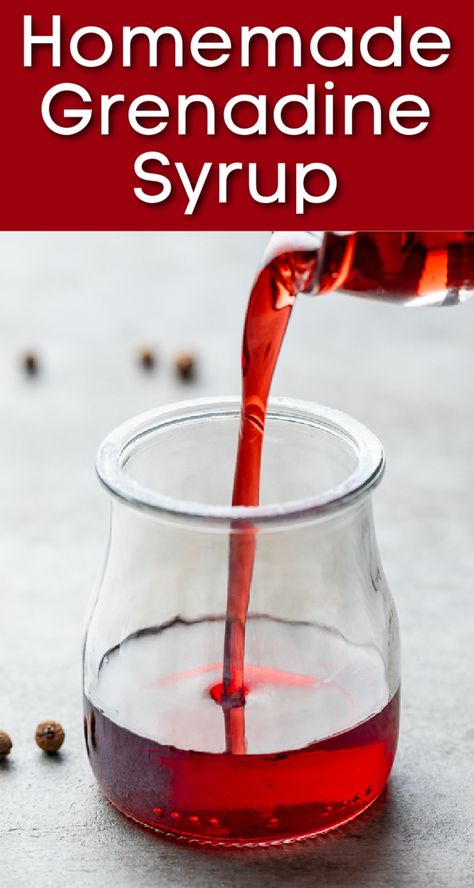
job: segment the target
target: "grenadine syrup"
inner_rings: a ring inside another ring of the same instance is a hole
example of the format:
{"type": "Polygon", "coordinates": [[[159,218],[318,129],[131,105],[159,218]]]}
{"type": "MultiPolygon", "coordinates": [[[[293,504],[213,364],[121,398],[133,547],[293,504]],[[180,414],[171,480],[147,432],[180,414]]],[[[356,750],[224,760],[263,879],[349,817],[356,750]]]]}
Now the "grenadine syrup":
{"type": "Polygon", "coordinates": [[[380,712],[350,730],[297,750],[284,753],[253,755],[214,754],[160,744],[123,728],[85,701],[85,735],[91,764],[106,796],[128,816],[157,829],[203,842],[241,844],[264,844],[308,836],[330,829],[354,817],[372,803],[384,787],[393,762],[398,732],[399,697],[398,692],[380,712]]]}
{"type": "Polygon", "coordinates": [[[385,784],[393,762],[398,734],[399,694],[390,698],[383,660],[374,647],[348,643],[339,633],[315,624],[287,622],[249,613],[246,623],[245,706],[246,752],[239,755],[227,749],[220,693],[208,691],[220,687],[223,620],[201,619],[189,624],[177,619],[173,624],[136,633],[108,652],[102,661],[93,703],[85,699],[85,735],[90,762],[106,797],[128,816],[159,830],[203,842],[249,845],[287,841],[325,831],[354,817],[375,800],[385,784]],[[157,673],[157,655],[160,662],[174,664],[172,674],[157,673]],[[202,665],[202,649],[217,659],[202,665]]]}

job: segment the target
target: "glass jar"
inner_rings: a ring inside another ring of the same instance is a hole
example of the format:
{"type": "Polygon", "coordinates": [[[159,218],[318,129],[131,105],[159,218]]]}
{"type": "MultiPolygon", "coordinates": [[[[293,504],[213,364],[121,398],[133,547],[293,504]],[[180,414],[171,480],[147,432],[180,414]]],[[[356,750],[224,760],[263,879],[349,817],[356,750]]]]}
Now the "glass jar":
{"type": "Polygon", "coordinates": [[[212,844],[257,845],[289,841],[333,828],[362,812],[382,791],[392,766],[397,742],[400,674],[397,615],[381,564],[374,531],[371,494],[384,472],[382,445],[366,427],[337,411],[302,401],[275,399],[268,403],[260,507],[229,507],[240,412],[239,398],[192,400],[161,408],[128,421],[109,435],[100,447],[97,466],[100,480],[111,495],[110,531],[104,570],[90,609],[84,651],[85,736],[90,763],[107,798],[125,814],[143,824],[169,834],[212,844]],[[251,532],[255,537],[255,558],[245,641],[245,701],[239,712],[245,743],[236,754],[226,746],[225,713],[216,691],[222,676],[229,546],[231,538],[251,532]]]}

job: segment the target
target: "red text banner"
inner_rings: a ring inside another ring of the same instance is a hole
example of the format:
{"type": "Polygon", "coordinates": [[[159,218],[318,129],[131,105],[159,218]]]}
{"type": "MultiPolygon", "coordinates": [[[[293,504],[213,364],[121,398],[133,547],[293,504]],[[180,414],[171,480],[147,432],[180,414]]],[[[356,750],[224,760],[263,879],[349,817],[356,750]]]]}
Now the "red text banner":
{"type": "Polygon", "coordinates": [[[474,13],[468,4],[404,3],[395,7],[344,2],[326,5],[257,3],[160,5],[153,2],[56,4],[34,1],[27,6],[12,2],[2,13],[3,118],[1,228],[8,229],[197,229],[468,230],[474,228],[472,158],[473,126],[470,102],[474,40],[474,13]]]}

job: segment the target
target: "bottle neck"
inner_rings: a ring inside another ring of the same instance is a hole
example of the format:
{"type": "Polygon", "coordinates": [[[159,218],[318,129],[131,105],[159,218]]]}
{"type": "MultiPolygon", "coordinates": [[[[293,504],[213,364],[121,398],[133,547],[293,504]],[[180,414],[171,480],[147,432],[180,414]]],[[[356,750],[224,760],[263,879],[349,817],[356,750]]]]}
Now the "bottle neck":
{"type": "Polygon", "coordinates": [[[294,295],[299,292],[311,295],[327,293],[343,287],[351,269],[355,250],[355,232],[340,232],[328,233],[320,231],[304,231],[298,232],[282,231],[273,233],[264,255],[263,266],[268,266],[279,257],[303,256],[307,258],[307,264],[312,274],[305,275],[301,273],[301,262],[295,267],[294,282],[294,295]],[[329,267],[327,260],[327,248],[329,242],[333,248],[329,267]],[[337,247],[335,256],[333,238],[335,238],[337,247]]]}

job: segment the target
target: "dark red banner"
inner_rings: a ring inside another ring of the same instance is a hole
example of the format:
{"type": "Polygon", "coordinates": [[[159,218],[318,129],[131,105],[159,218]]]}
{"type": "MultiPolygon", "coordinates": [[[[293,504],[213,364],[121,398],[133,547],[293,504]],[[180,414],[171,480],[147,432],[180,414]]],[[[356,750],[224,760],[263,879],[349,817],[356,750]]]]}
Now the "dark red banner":
{"type": "Polygon", "coordinates": [[[388,8],[377,3],[289,4],[286,8],[270,2],[215,3],[160,5],[154,2],[65,4],[34,1],[27,6],[12,2],[2,13],[2,229],[341,229],[466,230],[474,228],[474,187],[471,169],[474,129],[471,103],[474,12],[470,5],[418,2],[388,8]]]}

